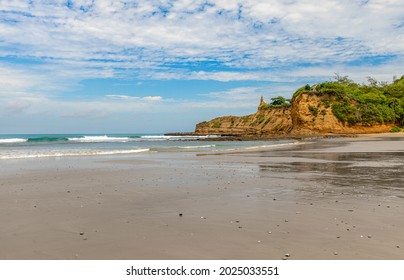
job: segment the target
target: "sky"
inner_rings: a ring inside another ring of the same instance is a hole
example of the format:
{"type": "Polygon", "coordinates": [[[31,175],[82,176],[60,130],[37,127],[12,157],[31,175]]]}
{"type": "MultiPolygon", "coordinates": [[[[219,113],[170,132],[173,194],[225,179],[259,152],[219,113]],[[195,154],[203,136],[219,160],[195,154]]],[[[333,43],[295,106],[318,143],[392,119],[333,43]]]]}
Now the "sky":
{"type": "Polygon", "coordinates": [[[0,134],[23,133],[151,133],[193,131],[196,123],[225,115],[243,115],[255,113],[261,94],[267,101],[276,96],[291,97],[296,89],[304,85],[332,80],[336,73],[362,83],[370,76],[379,81],[392,81],[393,76],[401,77],[404,73],[404,0],[243,0],[218,0],[214,1],[188,0],[132,1],[110,0],[0,0],[0,134]]]}

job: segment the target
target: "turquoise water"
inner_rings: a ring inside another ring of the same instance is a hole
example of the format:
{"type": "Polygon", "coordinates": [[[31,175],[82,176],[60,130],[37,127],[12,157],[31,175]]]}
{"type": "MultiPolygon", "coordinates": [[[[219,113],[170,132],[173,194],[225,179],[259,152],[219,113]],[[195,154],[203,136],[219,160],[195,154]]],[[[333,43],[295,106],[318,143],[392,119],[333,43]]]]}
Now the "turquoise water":
{"type": "Polygon", "coordinates": [[[217,141],[219,136],[165,136],[162,134],[15,134],[11,135],[0,135],[0,160],[34,158],[76,156],[92,156],[96,155],[101,156],[123,154],[131,154],[159,152],[184,152],[191,151],[195,152],[210,151],[230,151],[270,146],[275,145],[284,145],[293,142],[288,140],[272,141],[217,141]]]}

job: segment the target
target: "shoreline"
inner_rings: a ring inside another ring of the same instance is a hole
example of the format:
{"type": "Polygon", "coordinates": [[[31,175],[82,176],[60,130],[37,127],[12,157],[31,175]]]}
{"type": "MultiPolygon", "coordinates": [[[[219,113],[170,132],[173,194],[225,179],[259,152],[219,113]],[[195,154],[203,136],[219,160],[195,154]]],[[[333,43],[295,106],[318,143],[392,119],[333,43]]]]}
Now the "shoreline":
{"type": "Polygon", "coordinates": [[[0,259],[282,259],[286,253],[291,255],[288,259],[404,259],[404,208],[402,203],[404,198],[404,136],[394,133],[367,137],[322,139],[308,143],[276,149],[249,150],[242,153],[208,154],[202,157],[193,152],[141,154],[130,156],[73,157],[20,160],[7,163],[1,161],[0,208],[0,259]]]}
{"type": "MultiPolygon", "coordinates": [[[[369,137],[381,137],[385,136],[398,137],[404,136],[404,131],[400,132],[393,132],[371,133],[345,133],[337,134],[333,133],[321,134],[284,134],[262,135],[248,135],[226,134],[203,134],[192,132],[187,132],[165,133],[164,136],[203,136],[216,135],[221,137],[215,138],[205,138],[197,139],[197,141],[249,141],[272,140],[286,140],[290,139],[301,140],[309,139],[338,138],[346,138],[369,137]]],[[[188,140],[180,140],[183,141],[190,141],[188,140]]]]}

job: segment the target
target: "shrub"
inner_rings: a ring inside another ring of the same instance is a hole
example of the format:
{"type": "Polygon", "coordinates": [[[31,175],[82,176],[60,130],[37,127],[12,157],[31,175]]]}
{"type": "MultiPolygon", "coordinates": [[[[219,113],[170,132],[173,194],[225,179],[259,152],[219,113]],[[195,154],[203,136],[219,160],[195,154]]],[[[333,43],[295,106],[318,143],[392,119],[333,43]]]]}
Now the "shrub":
{"type": "Polygon", "coordinates": [[[249,123],[250,116],[249,115],[247,116],[242,117],[242,121],[245,125],[248,121],[249,123]]]}
{"type": "Polygon", "coordinates": [[[316,107],[312,107],[314,106],[309,105],[308,108],[311,113],[313,114],[311,115],[317,116],[318,114],[318,108],[316,107]]]}
{"type": "Polygon", "coordinates": [[[401,131],[400,127],[396,126],[392,128],[391,131],[392,132],[394,133],[399,132],[401,131]]]}
{"type": "Polygon", "coordinates": [[[252,126],[256,126],[260,124],[264,121],[265,117],[264,114],[260,114],[256,117],[255,121],[250,125],[252,126]]]}
{"type": "Polygon", "coordinates": [[[215,128],[220,128],[221,126],[221,122],[219,121],[215,121],[214,123],[213,121],[212,127],[215,128]]]}
{"type": "Polygon", "coordinates": [[[262,127],[264,127],[273,119],[270,117],[268,118],[267,119],[263,124],[262,127]]]}

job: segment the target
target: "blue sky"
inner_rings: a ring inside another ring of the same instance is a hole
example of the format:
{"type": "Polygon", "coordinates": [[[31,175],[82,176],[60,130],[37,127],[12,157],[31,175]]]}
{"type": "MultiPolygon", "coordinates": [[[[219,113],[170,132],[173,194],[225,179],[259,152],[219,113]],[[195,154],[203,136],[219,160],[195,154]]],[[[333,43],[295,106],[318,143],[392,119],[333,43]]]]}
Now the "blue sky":
{"type": "Polygon", "coordinates": [[[230,0],[203,1],[197,0],[124,1],[116,0],[90,0],[48,1],[0,0],[0,133],[117,133],[193,131],[195,123],[223,115],[241,115],[254,113],[262,94],[266,100],[279,95],[290,97],[299,86],[332,79],[335,73],[346,75],[358,82],[365,82],[368,75],[382,81],[391,81],[393,77],[404,75],[404,2],[400,0],[338,0],[333,1],[257,0],[234,1],[230,0]]]}

